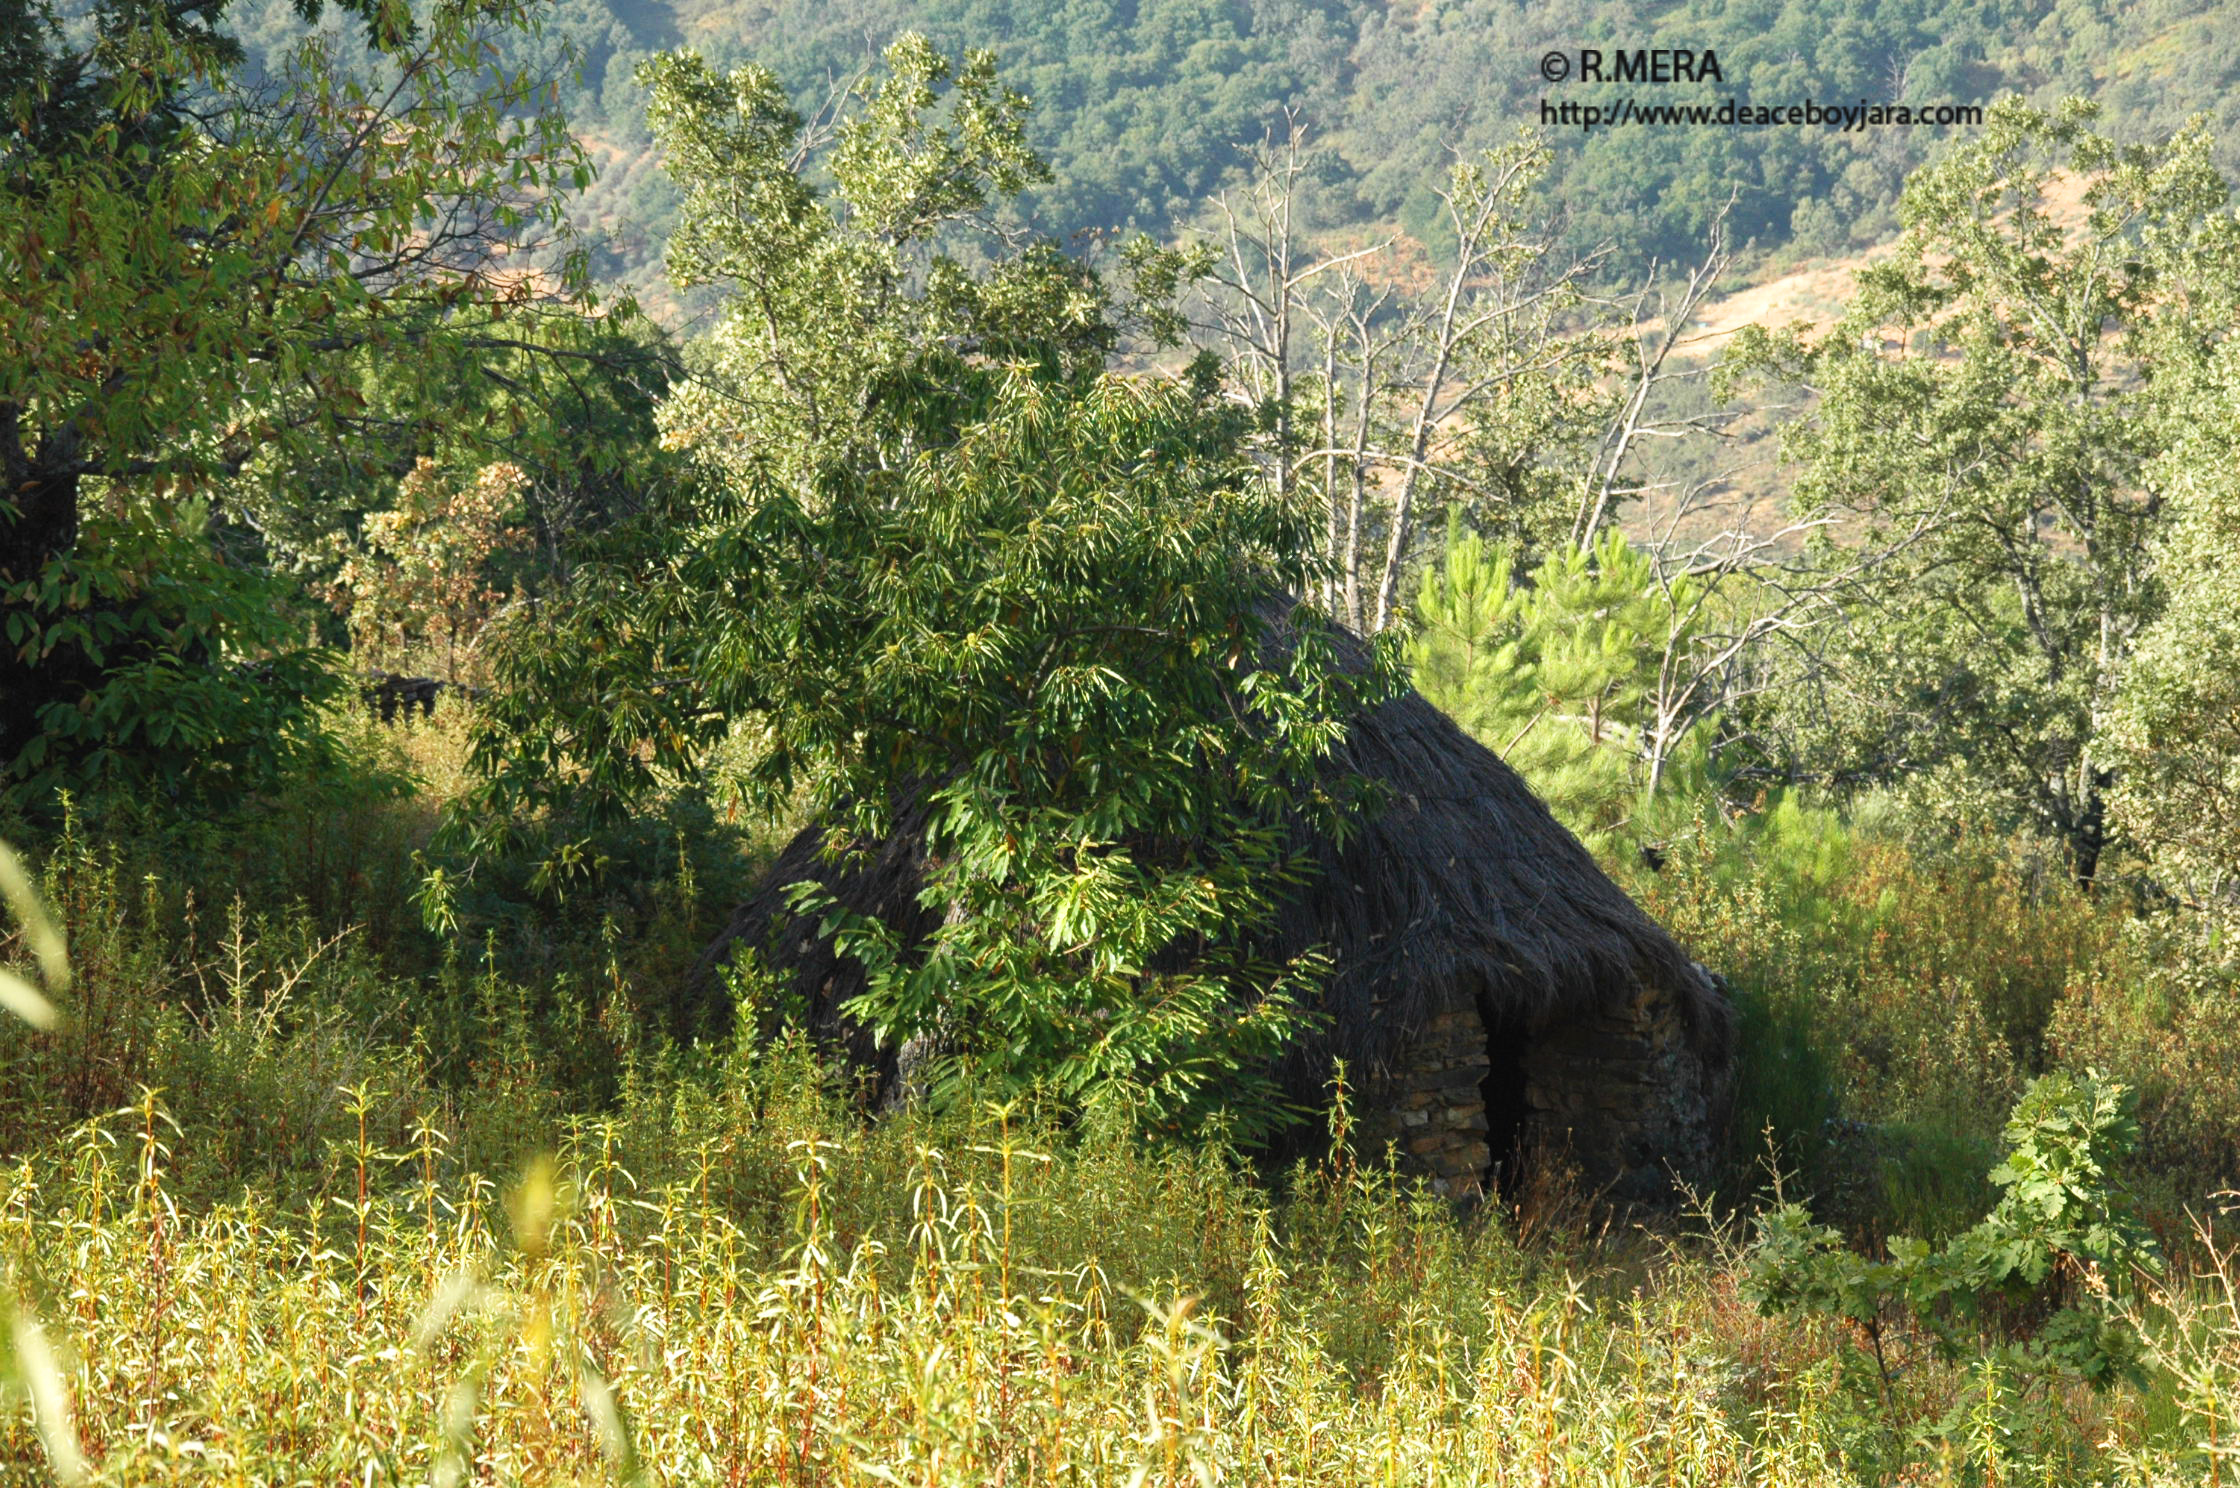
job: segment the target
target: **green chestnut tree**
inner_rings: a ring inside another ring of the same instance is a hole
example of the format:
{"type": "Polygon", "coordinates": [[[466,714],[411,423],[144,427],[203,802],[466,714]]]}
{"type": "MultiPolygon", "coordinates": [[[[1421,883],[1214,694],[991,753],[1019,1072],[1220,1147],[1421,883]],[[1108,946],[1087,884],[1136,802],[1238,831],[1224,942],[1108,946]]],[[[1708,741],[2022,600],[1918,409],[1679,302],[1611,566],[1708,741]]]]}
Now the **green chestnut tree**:
{"type": "MultiPolygon", "coordinates": [[[[925,801],[929,943],[802,891],[801,901],[866,968],[869,989],[849,1011],[891,1047],[920,1039],[938,1047],[932,1093],[1045,1089],[1074,1104],[1125,1103],[1157,1128],[1255,1137],[1287,1116],[1268,1076],[1274,1052],[1306,1022],[1316,960],[1260,953],[1280,893],[1305,871],[1313,832],[1343,830],[1356,791],[1329,762],[1352,716],[1391,687],[1390,666],[1341,667],[1326,629],[1283,597],[1308,591],[1309,525],[1246,458],[1247,423],[1204,362],[1180,378],[1117,377],[1105,365],[1128,320],[1098,278],[1046,245],[978,232],[991,208],[1040,172],[1018,131],[1026,103],[999,86],[985,56],[952,66],[909,37],[828,129],[801,120],[758,68],[718,76],[688,53],[649,65],[653,117],[686,195],[674,270],[728,291],[723,320],[659,414],[665,440],[691,463],[660,506],[592,545],[558,600],[502,630],[478,748],[491,824],[543,820],[550,884],[594,856],[584,833],[671,781],[704,782],[716,747],[746,734],[755,741],[742,783],[759,806],[805,805],[835,827],[835,850],[894,831],[899,801],[925,801]]],[[[1153,282],[1172,262],[1140,250],[1132,261],[1153,282]]]]}

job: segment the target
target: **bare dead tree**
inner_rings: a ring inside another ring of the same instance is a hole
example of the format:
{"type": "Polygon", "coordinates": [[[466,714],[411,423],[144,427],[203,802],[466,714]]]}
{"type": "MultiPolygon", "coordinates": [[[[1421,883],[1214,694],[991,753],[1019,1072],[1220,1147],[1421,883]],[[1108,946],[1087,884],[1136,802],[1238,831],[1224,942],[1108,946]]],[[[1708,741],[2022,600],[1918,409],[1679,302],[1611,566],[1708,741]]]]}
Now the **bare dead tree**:
{"type": "Polygon", "coordinates": [[[1566,318],[1584,306],[1601,315],[1587,289],[1605,253],[1565,256],[1530,211],[1529,190],[1547,160],[1540,145],[1527,141],[1456,165],[1443,196],[1455,242],[1454,256],[1428,297],[1410,298],[1388,277],[1372,277],[1375,259],[1389,243],[1326,261],[1332,270],[1302,302],[1318,361],[1319,445],[1293,453],[1283,480],[1287,492],[1309,473],[1319,475],[1325,551],[1334,572],[1328,584],[1334,607],[1358,630],[1376,631],[1394,624],[1398,586],[1417,534],[1423,493],[1437,487],[1497,500],[1478,478],[1463,433],[1476,412],[1504,402],[1521,383],[1555,378],[1600,354],[1596,339],[1566,318]],[[1374,560],[1365,550],[1381,537],[1374,560]]]}
{"type": "Polygon", "coordinates": [[[1294,469],[1319,468],[1327,571],[1325,606],[1359,632],[1363,627],[1362,547],[1372,483],[1379,400],[1389,391],[1386,382],[1395,353],[1407,329],[1404,319],[1391,313],[1397,291],[1370,283],[1357,265],[1347,265],[1326,281],[1307,306],[1320,356],[1320,447],[1296,458],[1294,469]]]}
{"type": "Polygon", "coordinates": [[[1736,415],[1728,411],[1663,418],[1656,415],[1658,393],[1675,380],[1700,380],[1709,374],[1705,362],[1675,368],[1673,356],[1701,346],[1704,339],[1694,333],[1695,316],[1732,261],[1727,222],[1736,198],[1732,195],[1711,224],[1705,254],[1675,291],[1667,292],[1654,271],[1628,307],[1634,363],[1626,390],[1602,434],[1593,458],[1570,539],[1573,548],[1591,548],[1601,527],[1621,503],[1671,488],[1669,484],[1643,480],[1628,484],[1631,461],[1644,441],[1672,441],[1721,434],[1736,415]]]}
{"type": "Polygon", "coordinates": [[[1664,602],[1665,632],[1641,738],[1647,795],[1656,794],[1679,747],[1693,731],[1730,711],[1735,705],[1778,685],[1760,662],[1769,646],[1811,649],[1815,632],[1842,620],[1847,602],[1859,595],[1876,572],[1926,538],[1950,518],[1947,511],[1928,512],[1875,544],[1850,550],[1835,566],[1801,551],[1805,538],[1831,524],[1828,516],[1792,521],[1763,533],[1728,528],[1683,548],[1673,536],[1696,497],[1716,483],[1704,481],[1674,507],[1652,549],[1657,588],[1664,602]]]}
{"type": "Polygon", "coordinates": [[[1381,250],[1383,243],[1335,256],[1318,256],[1302,242],[1298,217],[1300,186],[1312,160],[1307,129],[1294,112],[1286,112],[1283,130],[1246,151],[1252,176],[1241,192],[1224,192],[1214,200],[1221,222],[1212,265],[1201,287],[1206,318],[1198,323],[1199,333],[1230,349],[1233,371],[1249,400],[1271,414],[1272,435],[1269,470],[1280,494],[1289,497],[1294,491],[1297,406],[1302,378],[1297,330],[1303,296],[1313,281],[1381,250]]]}
{"type": "Polygon", "coordinates": [[[1531,365],[1564,356],[1544,319],[1539,334],[1518,336],[1519,327],[1531,312],[1575,303],[1603,257],[1592,253],[1549,272],[1553,246],[1529,219],[1526,194],[1546,163],[1545,147],[1527,142],[1455,166],[1440,197],[1455,241],[1454,259],[1436,301],[1418,313],[1408,340],[1415,354],[1404,448],[1385,457],[1398,469],[1370,630],[1381,631],[1391,624],[1399,580],[1413,534],[1417,497],[1431,463],[1434,441],[1450,420],[1531,365]]]}
{"type": "Polygon", "coordinates": [[[1545,155],[1531,140],[1456,165],[1441,196],[1453,249],[1428,291],[1411,294],[1387,257],[1393,239],[1339,255],[1317,255],[1302,232],[1297,198],[1310,166],[1305,131],[1295,119],[1253,155],[1252,184],[1218,200],[1219,226],[1200,335],[1229,351],[1241,396],[1268,413],[1270,477],[1284,494],[1319,504],[1323,604],[1367,634],[1398,623],[1399,589],[1435,492],[1464,497],[1484,508],[1522,499],[1503,458],[1537,464],[1547,478],[1533,508],[1551,546],[1590,551],[1614,524],[1654,502],[1658,530],[1645,536],[1663,627],[1648,637],[1654,668],[1639,731],[1629,730],[1649,797],[1666,788],[1676,758],[1772,682],[1771,648],[1811,649],[1874,569],[1921,538],[1914,529],[1828,568],[1801,551],[1824,520],[1781,521],[1762,531],[1738,522],[1693,539],[1746,470],[1740,455],[1707,474],[1653,454],[1703,439],[1733,448],[1734,424],[1750,411],[1682,395],[1712,372],[1698,318],[1733,262],[1728,203],[1713,221],[1702,257],[1679,273],[1655,272],[1634,291],[1612,295],[1596,285],[1608,250],[1563,254],[1530,197],[1545,155]],[[1532,407],[1535,399],[1566,409],[1559,421],[1532,407]]]}

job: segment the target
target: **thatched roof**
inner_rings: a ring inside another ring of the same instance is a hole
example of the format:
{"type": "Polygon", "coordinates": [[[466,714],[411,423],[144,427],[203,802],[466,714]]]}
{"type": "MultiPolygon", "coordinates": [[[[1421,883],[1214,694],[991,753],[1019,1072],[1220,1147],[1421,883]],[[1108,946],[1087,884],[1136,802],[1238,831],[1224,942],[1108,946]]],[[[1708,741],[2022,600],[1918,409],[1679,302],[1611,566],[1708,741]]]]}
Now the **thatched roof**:
{"type": "MultiPolygon", "coordinates": [[[[1325,1048],[1300,1052],[1313,1065],[1334,1054],[1365,1070],[1380,1064],[1416,1031],[1443,990],[1466,985],[1492,1012],[1529,1022],[1565,1007],[1610,1006],[1648,985],[1664,987],[1677,999],[1698,1053],[1722,1066],[1729,1052],[1732,1012],[1684,951],[1625,895],[1510,767],[1411,689],[1358,721],[1334,764],[1381,784],[1385,804],[1338,846],[1320,841],[1318,873],[1284,903],[1269,951],[1288,955],[1319,945],[1334,956],[1323,1005],[1331,1024],[1325,1048]]],[[[868,1062],[879,1057],[834,1011],[862,987],[862,971],[785,910],[784,889],[806,878],[824,882],[850,909],[878,913],[910,940],[936,928],[919,902],[925,810],[914,800],[899,805],[894,835],[848,856],[836,870],[821,854],[828,829],[812,824],[786,847],[707,958],[720,961],[742,940],[787,972],[823,1032],[868,1062]]],[[[1341,634],[1339,660],[1351,670],[1367,664],[1362,643],[1341,634]]],[[[1270,614],[1275,647],[1288,639],[1288,622],[1270,614]]]]}
{"type": "Polygon", "coordinates": [[[1515,771],[1412,689],[1376,710],[1353,729],[1335,763],[1383,785],[1387,802],[1339,848],[1323,846],[1320,872],[1282,911],[1280,935],[1285,946],[1326,945],[1336,954],[1326,994],[1334,1051],[1351,1059],[1378,1059],[1418,1027],[1434,989],[1459,982],[1475,987],[1491,1013],[1529,1023],[1562,1007],[1615,1004],[1646,985],[1664,987],[1677,999],[1699,1052],[1723,1064],[1731,1035],[1731,1010],[1686,953],[1615,884],[1515,771]]]}

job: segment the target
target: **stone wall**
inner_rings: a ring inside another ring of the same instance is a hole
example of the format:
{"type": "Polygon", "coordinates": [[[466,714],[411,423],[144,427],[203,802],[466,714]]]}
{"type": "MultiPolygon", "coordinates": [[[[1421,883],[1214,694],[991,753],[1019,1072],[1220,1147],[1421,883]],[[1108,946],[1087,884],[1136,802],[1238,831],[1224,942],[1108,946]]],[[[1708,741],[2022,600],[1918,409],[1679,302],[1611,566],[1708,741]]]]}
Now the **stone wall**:
{"type": "Polygon", "coordinates": [[[1483,1086],[1490,1069],[1486,1028],[1473,998],[1455,996],[1427,1016],[1421,1033],[1382,1069],[1367,1072],[1359,1093],[1359,1145],[1366,1155],[1379,1159],[1388,1147],[1396,1149],[1404,1167],[1429,1175],[1434,1190],[1460,1201],[1481,1197],[1492,1160],[1483,1086]]]}
{"type": "MultiPolygon", "coordinates": [[[[1624,1002],[1567,1018],[1553,1017],[1525,1031],[1521,1062],[1528,1110],[1521,1138],[1525,1153],[1566,1157],[1591,1189],[1622,1205],[1668,1203],[1675,1197],[1674,1174],[1692,1183],[1708,1175],[1725,1099],[1724,1072],[1706,1070],[1690,1045],[1677,998],[1663,988],[1644,987],[1624,1002]]],[[[1482,1197],[1495,1155],[1490,1149],[1484,1084],[1491,1070],[1487,1024],[1474,996],[1460,990],[1437,1003],[1416,1038],[1381,1070],[1368,1072],[1359,1093],[1361,1147],[1373,1157],[1395,1148],[1405,1166],[1428,1175],[1435,1190],[1461,1201],[1482,1197]]]]}
{"type": "Polygon", "coordinates": [[[1674,1176],[1693,1184],[1709,1176],[1723,1099],[1722,1079],[1706,1069],[1689,1044],[1677,998],[1662,988],[1641,988],[1627,1002],[1537,1030],[1524,1059],[1534,1149],[1567,1152],[1589,1184],[1620,1204],[1668,1202],[1675,1197],[1674,1176]]]}

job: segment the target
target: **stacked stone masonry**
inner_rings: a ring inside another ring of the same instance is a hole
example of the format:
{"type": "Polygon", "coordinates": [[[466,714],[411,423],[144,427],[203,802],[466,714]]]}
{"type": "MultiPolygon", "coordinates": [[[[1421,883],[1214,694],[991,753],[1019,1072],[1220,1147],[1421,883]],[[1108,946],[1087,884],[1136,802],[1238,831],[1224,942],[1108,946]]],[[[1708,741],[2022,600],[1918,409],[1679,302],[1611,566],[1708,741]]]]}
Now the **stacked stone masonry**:
{"type": "MultiPolygon", "coordinates": [[[[1675,1178],[1693,1178],[1708,1166],[1718,1095],[1690,1046],[1676,999],[1666,990],[1644,987],[1622,1003],[1582,1012],[1569,1009],[1525,1030],[1521,1064],[1527,1113],[1517,1139],[1527,1161],[1558,1155],[1577,1170],[1589,1188],[1621,1206],[1670,1200],[1675,1178]]],[[[1395,1149],[1403,1165],[1427,1175],[1436,1190],[1464,1202],[1484,1195],[1497,1155],[1490,1147],[1485,1083],[1492,1070],[1486,1023],[1473,989],[1458,989],[1427,1018],[1415,1039],[1363,1083],[1361,1144],[1372,1156],[1395,1149]]]]}
{"type": "Polygon", "coordinates": [[[1429,1175],[1435,1190],[1461,1200],[1481,1195],[1491,1161],[1483,1086],[1490,1069],[1485,1025],[1476,1007],[1463,1002],[1432,1013],[1417,1036],[1383,1069],[1371,1072],[1362,1092],[1360,1138],[1365,1151],[1375,1156],[1393,1148],[1405,1166],[1429,1175]]]}

